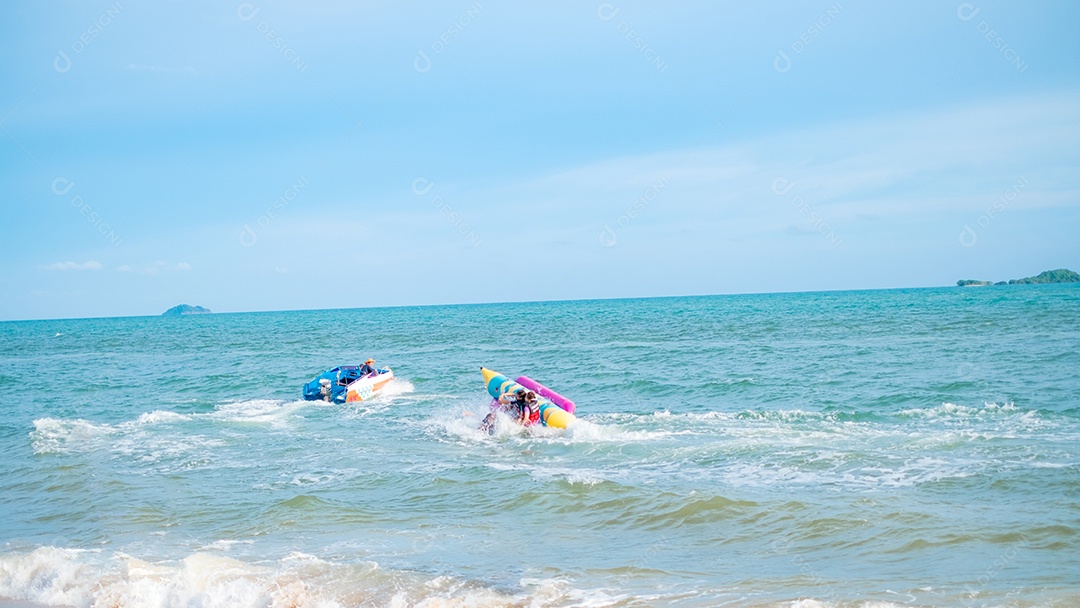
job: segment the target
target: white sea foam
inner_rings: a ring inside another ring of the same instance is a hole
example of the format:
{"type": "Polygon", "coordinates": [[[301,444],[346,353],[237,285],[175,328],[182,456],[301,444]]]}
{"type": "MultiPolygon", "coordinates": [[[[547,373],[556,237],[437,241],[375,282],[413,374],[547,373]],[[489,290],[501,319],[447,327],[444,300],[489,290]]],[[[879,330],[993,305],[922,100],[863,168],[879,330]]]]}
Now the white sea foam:
{"type": "Polygon", "coordinates": [[[388,383],[384,387],[378,394],[373,397],[373,400],[387,400],[402,395],[415,392],[415,386],[407,380],[396,377],[388,383]]]}
{"type": "MultiPolygon", "coordinates": [[[[589,486],[593,486],[601,484],[608,480],[605,472],[593,469],[586,469],[553,467],[537,466],[531,468],[530,474],[536,478],[546,480],[562,480],[571,485],[589,486]]],[[[616,471],[615,475],[619,475],[616,471]]]]}
{"type": "Polygon", "coordinates": [[[567,429],[564,436],[569,442],[596,443],[604,442],[625,443],[653,441],[670,437],[675,435],[692,434],[687,430],[629,430],[616,425],[608,425],[596,424],[580,418],[567,429]]]}
{"type": "Polygon", "coordinates": [[[835,420],[837,416],[833,414],[800,410],[802,409],[784,410],[750,411],[726,412],[720,411],[672,413],[668,408],[647,414],[617,413],[603,414],[595,417],[598,421],[649,424],[658,421],[681,421],[697,423],[765,421],[776,422],[793,422],[835,420]]]}
{"type": "Polygon", "coordinates": [[[534,468],[532,466],[524,464],[513,464],[501,462],[488,462],[485,466],[494,470],[503,471],[530,470],[534,468]]]}
{"type": "Polygon", "coordinates": [[[299,410],[309,406],[311,402],[305,401],[283,402],[276,400],[257,399],[220,404],[210,416],[215,419],[232,422],[269,424],[278,427],[287,426],[287,419],[299,410]]]}
{"type": "Polygon", "coordinates": [[[29,553],[0,555],[0,596],[52,605],[87,606],[172,606],[237,607],[285,606],[330,608],[342,605],[295,574],[291,563],[283,562],[274,566],[256,566],[216,554],[196,553],[178,563],[151,563],[119,552],[108,559],[90,559],[82,552],[52,547],[43,547],[29,553]]]}
{"type": "Polygon", "coordinates": [[[798,599],[786,605],[790,608],[829,608],[831,605],[815,599],[798,599]]]}
{"type": "Polygon", "coordinates": [[[85,599],[102,574],[80,558],[80,551],[53,547],[41,547],[29,553],[0,555],[0,597],[25,600],[54,605],[86,605],[85,599]]]}
{"type": "Polygon", "coordinates": [[[225,444],[223,440],[192,434],[178,434],[165,435],[154,433],[138,432],[120,435],[109,447],[111,452],[125,456],[125,459],[145,465],[154,465],[141,472],[149,474],[159,474],[191,469],[210,462],[208,455],[225,444]]]}
{"type": "Polygon", "coordinates": [[[430,431],[434,431],[436,437],[447,437],[454,441],[473,443],[506,437],[514,430],[512,425],[502,413],[493,428],[496,432],[489,434],[479,429],[487,412],[478,413],[470,409],[456,408],[453,410],[443,411],[423,422],[430,431]]]}
{"type": "Polygon", "coordinates": [[[137,422],[144,425],[148,424],[152,424],[176,422],[190,420],[191,416],[164,410],[155,410],[151,412],[141,414],[137,422]]]}
{"type": "MultiPolygon", "coordinates": [[[[248,563],[213,552],[197,552],[179,561],[153,562],[119,552],[111,555],[43,546],[31,552],[0,555],[0,597],[51,605],[135,607],[139,606],[225,608],[336,608],[358,604],[390,606],[555,606],[560,605],[597,606],[608,605],[612,598],[601,591],[577,590],[564,581],[553,579],[521,579],[518,593],[494,590],[481,584],[444,575],[431,575],[383,569],[373,562],[344,564],[331,562],[303,553],[293,553],[278,561],[248,563]]],[[[220,551],[217,542],[208,548],[220,551]]]]}
{"type": "Polygon", "coordinates": [[[583,472],[574,472],[568,474],[566,478],[569,484],[574,485],[595,486],[607,481],[602,477],[583,472]]]}
{"type": "Polygon", "coordinates": [[[360,419],[372,415],[388,411],[400,404],[402,395],[412,394],[415,390],[413,384],[405,380],[395,378],[384,387],[379,393],[367,400],[352,402],[334,406],[341,408],[343,418],[351,419],[360,419]]]}
{"type": "Polygon", "coordinates": [[[190,433],[163,433],[154,427],[171,423],[189,421],[191,416],[165,411],[154,411],[140,415],[137,419],[116,424],[94,423],[82,419],[66,420],[43,418],[34,421],[34,430],[30,432],[31,446],[36,454],[66,454],[100,450],[123,456],[125,461],[158,467],[142,468],[141,473],[157,474],[193,468],[207,462],[206,454],[224,444],[221,440],[190,433]]]}
{"type": "MultiPolygon", "coordinates": [[[[839,606],[847,606],[848,604],[839,604],[835,602],[824,601],[812,598],[805,598],[776,604],[778,608],[836,608],[839,606]]],[[[900,604],[884,601],[867,601],[853,605],[859,608],[904,608],[905,604],[900,604]]]]}
{"type": "MultiPolygon", "coordinates": [[[[81,419],[64,420],[49,417],[38,419],[33,422],[35,428],[30,434],[33,449],[37,454],[54,453],[65,453],[87,448],[104,438],[118,438],[112,446],[122,452],[131,453],[140,451],[143,444],[156,442],[169,441],[166,437],[148,435],[147,427],[185,422],[200,419],[219,419],[239,421],[281,423],[284,417],[302,406],[306,402],[301,402],[293,407],[283,407],[280,401],[258,400],[225,404],[210,414],[183,414],[166,410],[155,410],[140,414],[136,419],[114,424],[92,422],[81,419]]],[[[199,440],[186,436],[179,442],[193,445],[200,444],[199,440]]],[[[200,447],[208,447],[213,444],[204,444],[200,447]]]]}
{"type": "Polygon", "coordinates": [[[1055,469],[1066,468],[1073,466],[1076,466],[1077,463],[1064,463],[1042,462],[1031,462],[1028,466],[1035,468],[1055,469]]]}
{"type": "Polygon", "coordinates": [[[425,422],[431,428],[437,429],[456,439],[468,442],[485,441],[504,441],[509,438],[519,438],[525,441],[540,441],[550,443],[573,444],[608,443],[627,443],[652,441],[677,435],[690,434],[690,430],[633,430],[622,428],[617,425],[601,425],[579,418],[566,429],[540,426],[522,427],[503,412],[498,412],[492,434],[488,434],[479,429],[481,422],[490,410],[478,412],[471,409],[457,409],[450,411],[445,411],[425,422]]]}
{"type": "MultiPolygon", "coordinates": [[[[502,442],[512,439],[519,439],[523,441],[538,441],[563,442],[573,441],[574,433],[571,429],[563,429],[536,425],[524,427],[517,423],[508,415],[500,411],[496,413],[495,423],[490,434],[480,429],[481,423],[491,411],[486,402],[480,406],[473,403],[447,409],[443,409],[421,423],[432,435],[441,440],[449,439],[468,443],[485,442],[502,442]]],[[[587,433],[588,422],[578,419],[572,428],[582,427],[582,432],[587,433]]]]}
{"type": "Polygon", "coordinates": [[[990,403],[984,403],[983,407],[974,407],[945,402],[938,406],[929,408],[906,409],[899,412],[901,416],[924,418],[972,417],[999,414],[1013,414],[1022,411],[1009,401],[1002,404],[990,403]]]}
{"type": "Polygon", "coordinates": [[[36,454],[63,453],[73,449],[79,449],[95,439],[115,432],[117,428],[106,424],[96,424],[82,419],[68,420],[48,418],[33,420],[34,429],[30,434],[32,448],[36,454]]]}
{"type": "Polygon", "coordinates": [[[255,542],[252,540],[244,540],[222,539],[199,548],[199,551],[227,551],[237,545],[250,545],[255,542]]]}

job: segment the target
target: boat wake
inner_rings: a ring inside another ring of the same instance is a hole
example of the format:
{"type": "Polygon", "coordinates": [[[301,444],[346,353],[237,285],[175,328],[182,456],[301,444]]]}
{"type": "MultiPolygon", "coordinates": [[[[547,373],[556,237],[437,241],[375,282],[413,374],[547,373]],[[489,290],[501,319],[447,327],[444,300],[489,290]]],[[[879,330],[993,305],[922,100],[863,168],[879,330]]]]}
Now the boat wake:
{"type": "Polygon", "coordinates": [[[348,402],[343,404],[325,404],[321,402],[313,402],[322,405],[341,408],[345,419],[360,419],[370,415],[380,413],[402,403],[401,397],[413,393],[416,389],[411,382],[398,378],[394,378],[374,396],[368,399],[361,401],[348,402]]]}
{"type": "Polygon", "coordinates": [[[259,399],[227,402],[217,405],[213,412],[197,413],[180,413],[167,410],[155,410],[140,414],[136,419],[113,424],[77,419],[40,418],[33,421],[34,430],[29,434],[36,454],[63,453],[83,448],[97,440],[113,436],[135,434],[148,428],[197,421],[214,421],[247,424],[262,424],[277,428],[287,428],[290,419],[306,408],[315,407],[339,408],[350,417],[358,417],[388,408],[399,397],[414,392],[414,386],[408,381],[395,379],[379,394],[367,401],[344,404],[332,404],[319,401],[259,399]]]}

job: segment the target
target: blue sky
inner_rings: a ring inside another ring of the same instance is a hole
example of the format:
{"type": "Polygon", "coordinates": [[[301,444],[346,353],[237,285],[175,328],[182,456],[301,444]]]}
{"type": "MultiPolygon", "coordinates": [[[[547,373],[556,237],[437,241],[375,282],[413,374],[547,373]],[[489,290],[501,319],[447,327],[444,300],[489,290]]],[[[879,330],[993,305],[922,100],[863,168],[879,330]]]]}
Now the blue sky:
{"type": "Polygon", "coordinates": [[[486,2],[95,2],[9,3],[0,10],[4,64],[0,88],[0,173],[3,179],[0,272],[0,319],[156,314],[180,302],[233,311],[948,285],[960,278],[1008,279],[1080,264],[1080,10],[1074,2],[944,2],[868,3],[833,1],[741,3],[558,2],[497,4],[486,2]]]}

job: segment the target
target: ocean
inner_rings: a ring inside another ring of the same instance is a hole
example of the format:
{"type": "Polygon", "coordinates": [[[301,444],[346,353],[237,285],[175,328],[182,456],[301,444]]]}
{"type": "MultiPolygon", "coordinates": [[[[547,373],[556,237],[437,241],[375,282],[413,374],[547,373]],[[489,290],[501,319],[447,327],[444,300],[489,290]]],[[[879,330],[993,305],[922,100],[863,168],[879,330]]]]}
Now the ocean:
{"type": "Polygon", "coordinates": [[[1080,605],[1080,285],[1059,284],[415,307],[7,322],[0,323],[0,596],[11,605],[256,607],[449,606],[1020,607],[1080,605]],[[501,423],[494,436],[476,430],[489,402],[479,371],[481,364],[512,376],[527,374],[576,401],[581,420],[571,429],[524,429],[501,423]],[[324,369],[372,356],[398,376],[386,393],[366,402],[335,405],[300,400],[300,386],[324,369]]]}

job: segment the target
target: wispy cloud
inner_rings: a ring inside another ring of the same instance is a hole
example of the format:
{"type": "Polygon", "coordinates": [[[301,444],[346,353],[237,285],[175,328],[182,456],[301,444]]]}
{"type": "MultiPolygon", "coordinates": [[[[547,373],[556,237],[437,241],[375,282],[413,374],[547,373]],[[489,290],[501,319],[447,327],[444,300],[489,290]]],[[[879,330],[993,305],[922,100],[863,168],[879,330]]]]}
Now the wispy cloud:
{"type": "Polygon", "coordinates": [[[82,263],[71,261],[60,262],[54,263],[46,267],[48,270],[59,271],[71,271],[94,270],[101,270],[103,265],[99,262],[90,260],[82,263]]]}
{"type": "Polygon", "coordinates": [[[154,262],[135,266],[128,264],[124,264],[117,267],[115,271],[125,273],[137,273],[145,275],[157,275],[162,273],[175,271],[180,272],[191,271],[192,265],[187,262],[183,262],[174,263],[160,260],[154,262]]]}
{"type": "Polygon", "coordinates": [[[939,218],[948,213],[967,213],[985,208],[1021,174],[1032,184],[1011,210],[1038,209],[1075,205],[1076,183],[1068,177],[1080,156],[1080,137],[1076,137],[1074,115],[1080,115],[1080,97],[1035,95],[1028,97],[993,99],[964,106],[897,115],[887,115],[790,130],[719,147],[675,150],[645,155],[614,158],[481,192],[460,194],[457,198],[495,204],[507,200],[528,201],[530,209],[544,208],[544,216],[588,218],[611,225],[628,215],[637,229],[679,221],[696,225],[713,220],[727,224],[736,219],[781,228],[799,217],[800,201],[807,201],[834,220],[851,220],[872,214],[877,218],[939,218]],[[651,195],[657,183],[665,184],[661,192],[651,195]]]}

